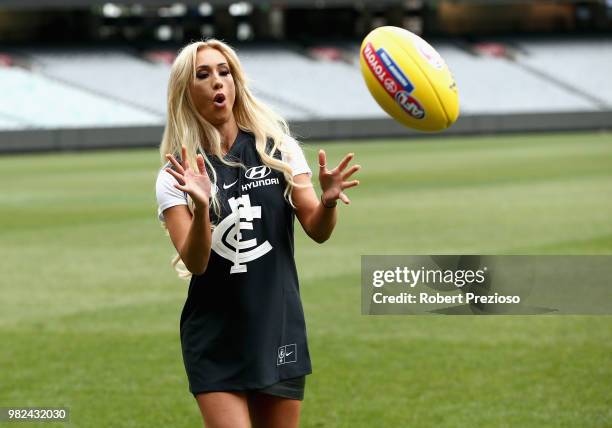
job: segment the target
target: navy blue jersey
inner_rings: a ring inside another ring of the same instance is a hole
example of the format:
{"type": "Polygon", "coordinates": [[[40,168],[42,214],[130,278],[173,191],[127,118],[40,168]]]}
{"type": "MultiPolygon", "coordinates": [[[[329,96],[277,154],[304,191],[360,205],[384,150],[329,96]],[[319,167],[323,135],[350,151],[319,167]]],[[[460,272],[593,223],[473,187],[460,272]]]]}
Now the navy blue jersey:
{"type": "MultiPolygon", "coordinates": [[[[298,277],[294,257],[294,210],[283,196],[286,181],[282,173],[263,165],[255,147],[255,138],[249,133],[240,130],[237,138],[224,159],[243,162],[247,169],[226,166],[213,156],[209,157],[217,174],[217,195],[222,207],[221,214],[218,218],[210,206],[210,219],[216,226],[213,232],[210,258],[205,272],[201,275],[192,275],[187,297],[180,319],[180,333],[183,358],[192,394],[210,391],[246,390],[263,388],[284,379],[301,376],[312,372],[303,310],[300,297],[298,277]]],[[[280,151],[273,155],[281,160],[280,151]]]]}

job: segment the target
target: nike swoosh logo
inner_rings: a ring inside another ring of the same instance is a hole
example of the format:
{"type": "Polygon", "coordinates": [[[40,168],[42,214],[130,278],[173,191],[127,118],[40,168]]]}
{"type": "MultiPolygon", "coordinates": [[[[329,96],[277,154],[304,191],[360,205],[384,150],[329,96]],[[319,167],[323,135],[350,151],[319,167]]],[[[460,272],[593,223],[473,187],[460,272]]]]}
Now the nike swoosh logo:
{"type": "Polygon", "coordinates": [[[233,186],[238,180],[237,180],[232,183],[228,185],[227,186],[224,182],[223,187],[225,190],[233,186]]]}
{"type": "Polygon", "coordinates": [[[286,352],[285,356],[288,356],[292,354],[293,352],[294,351],[287,353],[286,352]]]}

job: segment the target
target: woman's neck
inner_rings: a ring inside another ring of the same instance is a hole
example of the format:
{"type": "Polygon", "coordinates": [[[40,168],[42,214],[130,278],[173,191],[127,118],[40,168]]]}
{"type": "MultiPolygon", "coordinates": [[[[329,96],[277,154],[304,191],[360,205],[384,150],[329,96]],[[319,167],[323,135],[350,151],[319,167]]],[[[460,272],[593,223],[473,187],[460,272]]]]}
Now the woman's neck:
{"type": "Polygon", "coordinates": [[[236,139],[238,134],[238,127],[235,120],[232,115],[232,118],[226,122],[216,127],[221,136],[221,151],[225,154],[230,150],[236,139]]]}

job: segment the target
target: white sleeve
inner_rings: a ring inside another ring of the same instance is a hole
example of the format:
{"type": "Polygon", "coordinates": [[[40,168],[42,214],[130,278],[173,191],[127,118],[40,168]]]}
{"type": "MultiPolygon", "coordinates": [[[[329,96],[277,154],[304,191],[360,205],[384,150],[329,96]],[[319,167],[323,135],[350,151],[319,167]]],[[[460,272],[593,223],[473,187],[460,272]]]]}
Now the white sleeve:
{"type": "Polygon", "coordinates": [[[294,139],[290,137],[286,137],[284,141],[284,146],[288,153],[281,152],[283,161],[289,164],[293,171],[293,176],[300,174],[307,173],[312,177],[312,172],[310,168],[304,155],[303,151],[298,142],[294,139]]]}
{"type": "Polygon", "coordinates": [[[167,165],[159,171],[159,173],[156,182],[156,194],[158,209],[158,218],[160,221],[164,221],[163,211],[168,208],[178,205],[188,205],[187,198],[187,194],[173,186],[178,182],[173,176],[164,170],[167,165]]]}

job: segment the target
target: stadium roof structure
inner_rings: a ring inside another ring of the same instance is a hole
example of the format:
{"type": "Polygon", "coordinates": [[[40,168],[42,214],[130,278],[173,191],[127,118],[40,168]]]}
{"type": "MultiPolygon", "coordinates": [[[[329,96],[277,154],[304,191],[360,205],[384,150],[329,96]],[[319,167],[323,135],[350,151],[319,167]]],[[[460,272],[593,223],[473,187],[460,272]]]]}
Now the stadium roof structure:
{"type": "MultiPolygon", "coordinates": [[[[109,3],[120,5],[129,5],[138,4],[144,6],[167,6],[174,2],[166,0],[115,0],[111,1],[97,0],[5,0],[0,3],[1,8],[21,9],[46,8],[56,8],[63,9],[79,7],[88,7],[99,6],[109,3]]],[[[374,2],[370,2],[363,0],[249,0],[245,2],[255,5],[268,6],[299,7],[309,7],[318,8],[348,6],[364,6],[373,5],[374,2]]],[[[235,3],[239,3],[239,0],[183,0],[179,2],[188,6],[197,6],[203,3],[208,3],[214,6],[228,6],[235,3]]],[[[405,0],[377,0],[375,3],[376,7],[405,4],[405,0]]]]}
{"type": "MultiPolygon", "coordinates": [[[[3,0],[0,4],[2,9],[35,8],[66,8],[99,6],[108,3],[112,3],[120,5],[129,5],[138,4],[144,6],[166,6],[174,2],[167,0],[71,0],[3,0]]],[[[376,6],[376,7],[405,4],[406,0],[378,0],[374,1],[362,0],[248,0],[247,3],[260,6],[307,7],[319,8],[347,6],[376,6]]],[[[524,4],[526,0],[453,0],[452,3],[460,3],[490,5],[498,5],[518,3],[524,4]]],[[[183,0],[178,3],[193,6],[197,6],[203,3],[208,3],[214,6],[228,6],[241,0],[183,0]]],[[[606,4],[606,0],[556,0],[555,3],[606,4]]],[[[442,0],[423,0],[423,4],[435,5],[444,1],[442,0]]]]}

